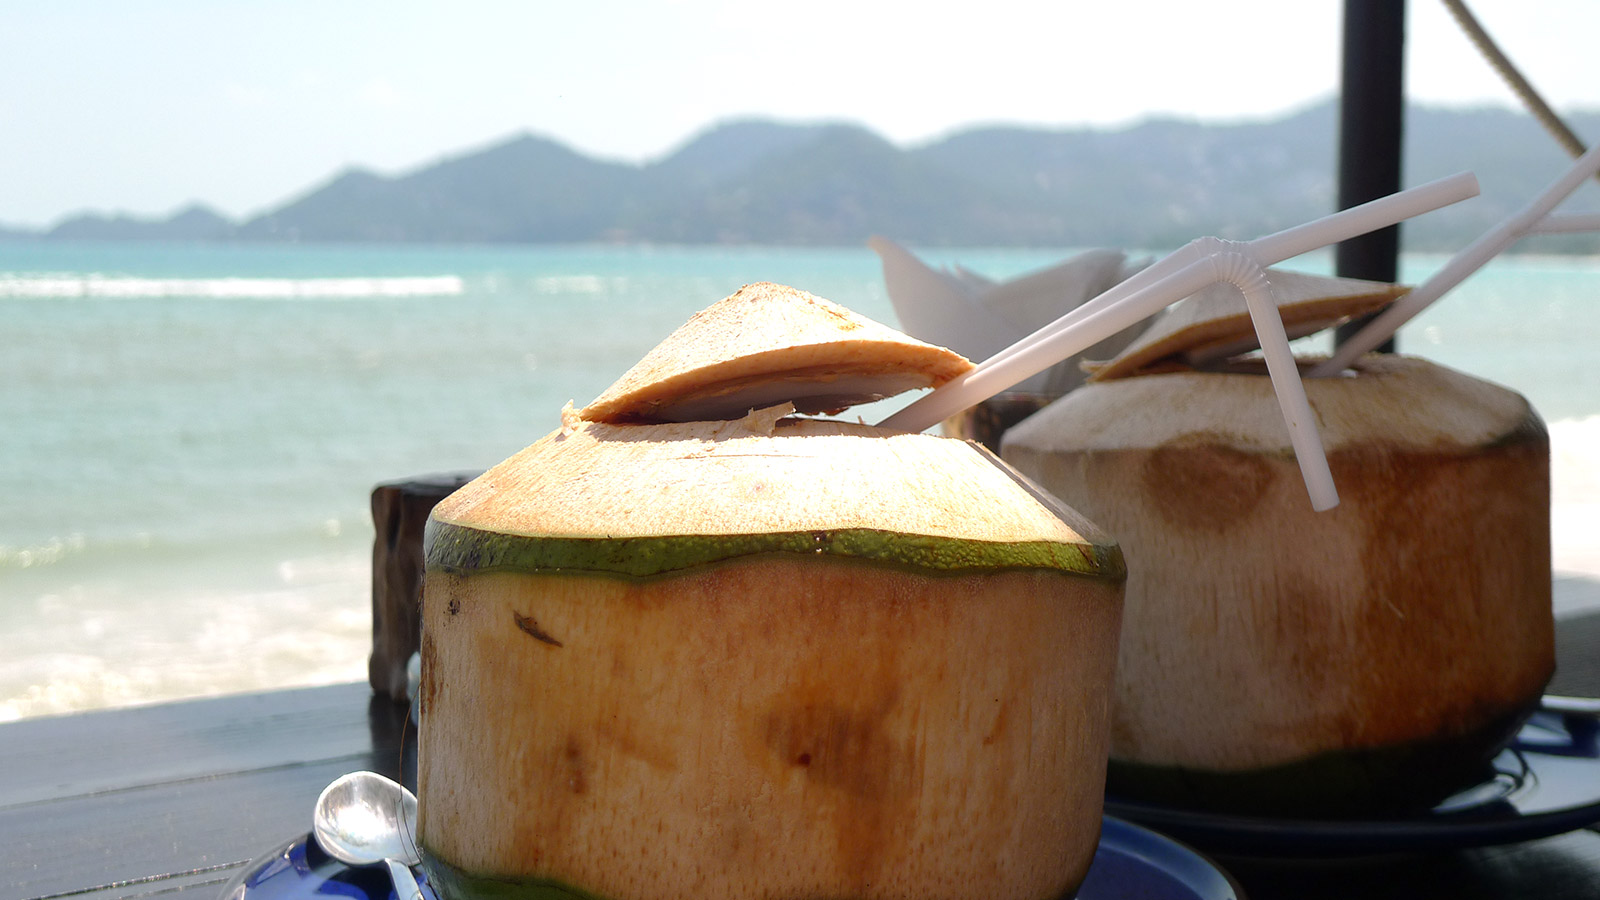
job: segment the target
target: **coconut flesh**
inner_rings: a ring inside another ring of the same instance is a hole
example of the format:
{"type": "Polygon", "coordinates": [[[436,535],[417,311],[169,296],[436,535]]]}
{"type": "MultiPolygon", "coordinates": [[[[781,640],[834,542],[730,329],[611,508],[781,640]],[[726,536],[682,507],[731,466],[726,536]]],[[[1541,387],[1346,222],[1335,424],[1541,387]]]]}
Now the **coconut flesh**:
{"type": "Polygon", "coordinates": [[[1312,512],[1271,387],[1259,363],[1237,362],[1204,372],[1185,359],[1199,343],[1226,344],[1214,329],[1188,342],[1171,329],[1167,354],[1112,362],[1092,381],[1005,433],[1003,458],[1114,534],[1130,569],[1118,666],[1108,791],[1122,798],[1223,812],[1302,817],[1381,815],[1426,808],[1485,777],[1488,762],[1536,704],[1553,668],[1547,434],[1527,400],[1502,387],[1411,357],[1369,355],[1342,376],[1304,381],[1342,501],[1329,513],[1312,512]]]}
{"type": "Polygon", "coordinates": [[[1106,720],[1125,572],[1115,543],[984,451],[962,441],[793,416],[794,405],[832,409],[909,384],[933,386],[971,365],[951,352],[916,342],[799,290],[754,284],[698,315],[587,409],[439,504],[430,519],[423,601],[419,839],[432,882],[444,897],[745,898],[1052,898],[1071,893],[1085,874],[1098,838],[1107,739],[1106,720]],[[749,409],[774,399],[773,384],[787,387],[777,409],[749,409]]]}

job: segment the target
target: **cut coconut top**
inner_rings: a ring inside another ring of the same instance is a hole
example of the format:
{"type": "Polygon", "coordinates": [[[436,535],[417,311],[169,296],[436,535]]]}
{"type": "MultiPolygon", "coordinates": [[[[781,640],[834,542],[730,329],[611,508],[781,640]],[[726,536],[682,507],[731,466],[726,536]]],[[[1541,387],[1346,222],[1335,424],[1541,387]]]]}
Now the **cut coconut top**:
{"type": "MultiPolygon", "coordinates": [[[[1216,283],[1174,304],[1141,335],[1109,362],[1085,364],[1093,382],[1159,371],[1199,367],[1259,348],[1259,342],[1241,291],[1232,283],[1216,283]]],[[[1409,288],[1383,282],[1317,276],[1269,267],[1265,270],[1289,339],[1314,333],[1351,317],[1381,309],[1403,295],[1409,288]]]]}
{"type": "Polygon", "coordinates": [[[1121,558],[1111,538],[992,456],[965,442],[836,421],[781,417],[792,408],[787,404],[775,411],[759,411],[741,420],[623,426],[576,420],[498,465],[437,505],[432,513],[429,565],[487,568],[564,569],[647,576],[709,562],[774,552],[845,556],[944,571],[1007,568],[1047,568],[1100,577],[1121,577],[1121,558]]]}
{"type": "Polygon", "coordinates": [[[578,414],[585,420],[614,423],[679,422],[736,419],[753,410],[791,401],[802,414],[833,412],[914,389],[935,387],[973,367],[968,360],[952,351],[916,340],[808,292],[772,283],[751,284],[695,315],[578,414]]]}

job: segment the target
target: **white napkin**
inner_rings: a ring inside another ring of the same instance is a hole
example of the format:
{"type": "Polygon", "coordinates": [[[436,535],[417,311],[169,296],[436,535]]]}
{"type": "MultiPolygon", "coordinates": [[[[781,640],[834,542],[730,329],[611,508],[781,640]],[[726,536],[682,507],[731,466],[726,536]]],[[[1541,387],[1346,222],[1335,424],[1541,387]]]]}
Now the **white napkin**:
{"type": "MultiPolygon", "coordinates": [[[[1052,266],[999,283],[958,265],[950,269],[935,269],[889,238],[874,236],[867,242],[882,261],[886,288],[903,331],[920,340],[949,348],[978,363],[1027,336],[1142,269],[1149,261],[1130,262],[1123,250],[1091,249],[1052,266]]],[[[1119,352],[1145,327],[1142,322],[1016,385],[1012,390],[1063,394],[1082,383],[1084,376],[1079,364],[1082,359],[1105,359],[1119,352]]]]}

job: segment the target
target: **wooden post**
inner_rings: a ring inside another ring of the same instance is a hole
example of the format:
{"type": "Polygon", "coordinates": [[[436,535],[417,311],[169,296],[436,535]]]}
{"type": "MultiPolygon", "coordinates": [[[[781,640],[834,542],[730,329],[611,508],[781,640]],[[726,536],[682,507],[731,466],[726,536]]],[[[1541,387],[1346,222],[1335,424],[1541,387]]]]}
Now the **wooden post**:
{"type": "Polygon", "coordinates": [[[434,505],[472,479],[478,473],[457,473],[425,476],[377,485],[370,496],[375,535],[372,576],[373,647],[369,660],[369,680],[374,692],[400,703],[408,703],[406,666],[412,654],[420,648],[420,591],[424,560],[422,543],[424,526],[434,505]]]}
{"type": "MultiPolygon", "coordinates": [[[[1397,192],[1402,189],[1404,87],[1403,83],[1405,0],[1345,0],[1338,170],[1338,209],[1344,209],[1397,192]]],[[[1397,281],[1401,226],[1396,225],[1338,244],[1335,254],[1335,271],[1338,276],[1392,282],[1397,281]]],[[[1341,341],[1354,334],[1365,323],[1357,321],[1339,327],[1336,338],[1341,341]]],[[[1393,339],[1378,348],[1381,352],[1394,352],[1393,339]]]]}

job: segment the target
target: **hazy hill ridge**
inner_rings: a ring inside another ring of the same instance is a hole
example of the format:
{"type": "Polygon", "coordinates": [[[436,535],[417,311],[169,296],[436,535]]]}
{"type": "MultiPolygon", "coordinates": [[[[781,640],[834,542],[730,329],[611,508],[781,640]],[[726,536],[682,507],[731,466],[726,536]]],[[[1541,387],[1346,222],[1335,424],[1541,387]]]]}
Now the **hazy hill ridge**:
{"type": "MultiPolygon", "coordinates": [[[[624,242],[858,245],[874,232],[919,244],[1166,247],[1203,235],[1250,238],[1333,211],[1336,129],[1334,105],[1327,103],[1281,119],[1229,125],[1158,119],[1117,131],[976,127],[918,147],[898,147],[858,125],[737,121],[714,126],[658,161],[637,165],[592,159],[546,138],[526,134],[392,177],[353,169],[249,222],[232,223],[200,207],[161,221],[85,216],[64,221],[43,235],[49,238],[135,238],[385,242],[624,242]]],[[[1483,196],[1407,224],[1404,243],[1409,250],[1455,250],[1522,205],[1570,165],[1570,160],[1528,116],[1502,110],[1445,111],[1415,106],[1408,112],[1406,178],[1411,185],[1468,169],[1478,173],[1483,196]]],[[[1541,237],[1533,249],[1600,252],[1600,236],[1541,237]]],[[[1600,135],[1600,113],[1572,117],[1579,135],[1600,135]]],[[[1594,209],[1600,187],[1587,185],[1587,208],[1594,209]]]]}

